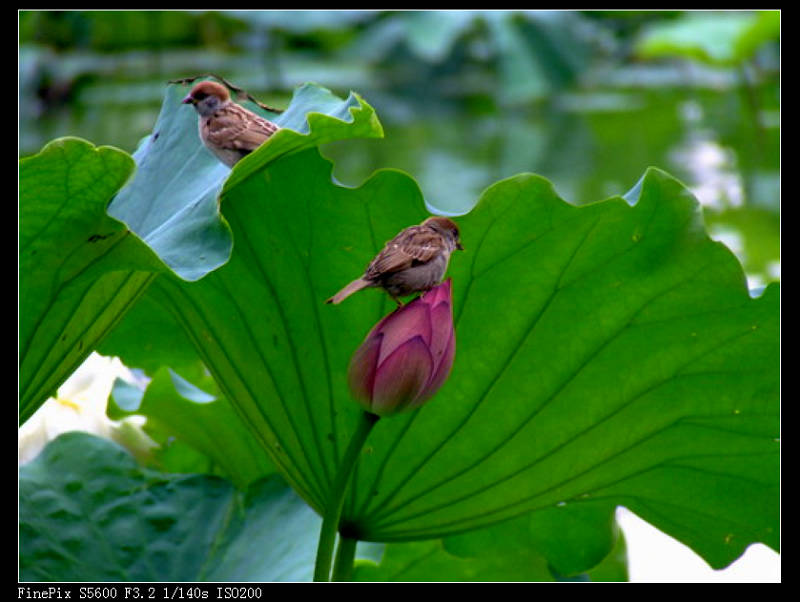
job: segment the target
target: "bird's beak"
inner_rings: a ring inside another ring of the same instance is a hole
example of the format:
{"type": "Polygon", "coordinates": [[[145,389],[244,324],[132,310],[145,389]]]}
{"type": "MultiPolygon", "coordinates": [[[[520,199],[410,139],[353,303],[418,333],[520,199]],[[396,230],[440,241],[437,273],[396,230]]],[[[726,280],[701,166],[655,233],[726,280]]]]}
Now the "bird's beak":
{"type": "Polygon", "coordinates": [[[457,242],[456,247],[456,249],[460,250],[464,250],[464,248],[460,242],[457,242]]]}
{"type": "Polygon", "coordinates": [[[194,104],[194,99],[190,94],[183,98],[182,103],[183,104],[194,104]]]}

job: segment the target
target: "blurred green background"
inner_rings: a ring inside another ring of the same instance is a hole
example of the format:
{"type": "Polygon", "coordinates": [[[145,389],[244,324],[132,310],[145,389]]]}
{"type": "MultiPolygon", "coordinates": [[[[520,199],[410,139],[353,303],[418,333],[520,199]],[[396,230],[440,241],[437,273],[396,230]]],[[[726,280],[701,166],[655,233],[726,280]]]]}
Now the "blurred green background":
{"type": "Polygon", "coordinates": [[[287,106],[294,86],[312,80],[343,96],[355,89],[375,108],[385,128],[385,139],[330,144],[321,151],[335,162],[335,178],[346,185],[357,185],[379,167],[401,168],[416,178],[432,211],[455,214],[469,211],[487,185],[521,172],[536,172],[551,180],[562,198],[579,205],[629,191],[649,165],[667,170],[692,188],[703,206],[709,233],[729,246],[742,260],[752,289],[780,278],[780,12],[583,11],[19,11],[19,156],[33,154],[52,138],[69,135],[132,152],[155,123],[166,81],[213,71],[271,105],[287,106]]]}

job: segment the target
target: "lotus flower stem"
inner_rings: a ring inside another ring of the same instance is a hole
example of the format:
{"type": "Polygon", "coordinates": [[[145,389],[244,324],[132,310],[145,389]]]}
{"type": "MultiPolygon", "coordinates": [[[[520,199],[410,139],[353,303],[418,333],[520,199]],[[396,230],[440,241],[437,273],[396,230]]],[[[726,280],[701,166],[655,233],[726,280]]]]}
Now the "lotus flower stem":
{"type": "Polygon", "coordinates": [[[330,491],[329,502],[325,510],[319,539],[315,566],[314,581],[330,581],[332,557],[345,496],[350,478],[365,442],[372,428],[379,418],[377,415],[365,411],[360,414],[359,422],[347,448],[330,491]]]}
{"type": "Polygon", "coordinates": [[[355,553],[358,540],[354,538],[347,537],[340,534],[339,541],[334,562],[332,581],[341,582],[351,580],[355,556],[355,553]]]}

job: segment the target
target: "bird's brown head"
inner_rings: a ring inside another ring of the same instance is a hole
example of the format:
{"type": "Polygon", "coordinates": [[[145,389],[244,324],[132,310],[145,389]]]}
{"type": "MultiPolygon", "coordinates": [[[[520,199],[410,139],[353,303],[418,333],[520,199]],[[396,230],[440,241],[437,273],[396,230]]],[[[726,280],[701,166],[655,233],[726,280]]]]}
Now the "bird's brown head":
{"type": "Polygon", "coordinates": [[[203,81],[196,84],[189,93],[182,101],[183,104],[192,104],[200,115],[206,115],[212,112],[225,102],[231,99],[228,89],[223,85],[213,81],[203,81]]]}
{"type": "Polygon", "coordinates": [[[422,224],[428,226],[450,238],[453,242],[456,249],[463,250],[460,240],[460,234],[458,226],[450,219],[445,217],[435,216],[426,219],[422,224]]]}

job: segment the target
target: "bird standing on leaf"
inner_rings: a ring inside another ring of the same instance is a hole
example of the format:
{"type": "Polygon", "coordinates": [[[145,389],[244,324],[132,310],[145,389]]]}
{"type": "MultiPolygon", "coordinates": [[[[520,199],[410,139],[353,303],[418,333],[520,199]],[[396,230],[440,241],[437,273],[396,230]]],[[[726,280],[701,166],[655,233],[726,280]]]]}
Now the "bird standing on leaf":
{"type": "Polygon", "coordinates": [[[256,149],[280,128],[270,121],[254,113],[232,101],[228,89],[223,85],[213,81],[201,81],[195,85],[181,103],[193,105],[199,116],[199,134],[203,143],[221,161],[231,168],[242,158],[256,149]]]}
{"type": "Polygon", "coordinates": [[[446,271],[452,251],[456,249],[462,250],[458,226],[447,217],[429,217],[420,224],[406,228],[389,241],[368,266],[363,276],[348,284],[325,303],[337,304],[357,291],[371,287],[382,287],[401,306],[398,297],[429,290],[440,283],[446,271]]]}

